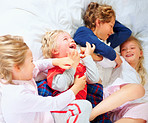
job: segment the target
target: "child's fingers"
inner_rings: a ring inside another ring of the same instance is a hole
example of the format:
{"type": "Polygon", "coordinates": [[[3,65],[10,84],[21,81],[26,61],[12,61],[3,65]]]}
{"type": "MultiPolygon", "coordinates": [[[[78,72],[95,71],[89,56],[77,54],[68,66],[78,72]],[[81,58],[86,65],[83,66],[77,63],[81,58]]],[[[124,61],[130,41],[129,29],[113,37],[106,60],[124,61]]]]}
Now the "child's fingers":
{"type": "Polygon", "coordinates": [[[63,65],[62,68],[65,69],[70,69],[71,67],[71,65],[63,65]]]}
{"type": "Polygon", "coordinates": [[[84,82],[86,85],[86,76],[84,75],[81,77],[78,78],[82,81],[80,82],[84,82]]]}
{"type": "Polygon", "coordinates": [[[74,62],[70,57],[63,57],[65,58],[60,58],[60,60],[58,66],[64,69],[70,69],[72,66],[74,62]]]}
{"type": "Polygon", "coordinates": [[[70,58],[68,56],[67,59],[65,60],[67,60],[65,65],[70,66],[75,62],[70,58]]]}
{"type": "Polygon", "coordinates": [[[72,53],[72,57],[75,56],[75,50],[72,50],[71,55],[72,53]]]}
{"type": "Polygon", "coordinates": [[[86,42],[86,46],[89,50],[91,47],[91,46],[89,42],[86,42]]]}
{"type": "Polygon", "coordinates": [[[80,58],[80,55],[78,51],[76,50],[75,49],[75,54],[77,58],[80,58]]]}
{"type": "Polygon", "coordinates": [[[75,79],[79,78],[79,75],[76,75],[75,79]]]}
{"type": "Polygon", "coordinates": [[[75,79],[80,79],[86,81],[86,76],[84,75],[81,77],[78,76],[80,75],[76,75],[75,79]]]}
{"type": "Polygon", "coordinates": [[[86,48],[82,47],[80,49],[80,58],[84,58],[85,56],[85,52],[86,48]]]}
{"type": "Polygon", "coordinates": [[[96,47],[93,43],[92,45],[92,49],[95,50],[96,47]]]}
{"type": "Polygon", "coordinates": [[[72,53],[70,51],[68,54],[69,59],[70,58],[72,58],[72,53]]]}
{"type": "Polygon", "coordinates": [[[95,46],[96,45],[92,44],[92,48],[89,42],[86,42],[86,46],[90,49],[91,48],[93,50],[95,50],[95,46]]]}
{"type": "Polygon", "coordinates": [[[81,77],[79,77],[78,74],[75,78],[74,84],[77,84],[79,89],[81,90],[84,89],[84,88],[86,84],[86,79],[85,75],[81,77]]]}
{"type": "Polygon", "coordinates": [[[72,50],[70,51],[72,52],[68,53],[68,57],[74,60],[74,59],[77,55],[76,50],[72,50]]]}
{"type": "Polygon", "coordinates": [[[81,47],[80,49],[81,53],[84,53],[86,49],[85,47],[81,47]]]}
{"type": "Polygon", "coordinates": [[[85,81],[86,81],[86,76],[84,75],[80,78],[85,81]]]}
{"type": "Polygon", "coordinates": [[[78,54],[79,54],[77,50],[75,50],[75,55],[78,56],[78,54]]]}

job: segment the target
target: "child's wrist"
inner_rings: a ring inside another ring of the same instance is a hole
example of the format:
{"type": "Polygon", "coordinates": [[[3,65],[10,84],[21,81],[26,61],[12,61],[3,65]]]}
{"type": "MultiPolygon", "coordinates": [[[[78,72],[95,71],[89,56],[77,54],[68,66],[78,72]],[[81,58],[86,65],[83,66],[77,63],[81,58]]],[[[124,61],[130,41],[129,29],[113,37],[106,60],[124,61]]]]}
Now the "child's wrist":
{"type": "Polygon", "coordinates": [[[77,94],[79,91],[79,87],[76,87],[78,86],[74,84],[70,89],[72,90],[75,95],[77,95],[77,94]]]}
{"type": "Polygon", "coordinates": [[[58,65],[60,61],[58,58],[54,58],[52,61],[52,65],[54,66],[58,66],[58,65]]]}

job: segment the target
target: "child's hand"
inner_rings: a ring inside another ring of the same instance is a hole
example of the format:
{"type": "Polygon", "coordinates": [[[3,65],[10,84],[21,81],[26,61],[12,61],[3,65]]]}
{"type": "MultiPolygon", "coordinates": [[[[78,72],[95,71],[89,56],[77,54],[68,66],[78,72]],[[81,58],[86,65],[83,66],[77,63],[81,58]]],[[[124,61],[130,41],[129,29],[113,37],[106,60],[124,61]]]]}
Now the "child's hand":
{"type": "Polygon", "coordinates": [[[86,42],[86,48],[81,48],[81,50],[82,58],[83,58],[89,55],[92,55],[95,49],[95,45],[93,43],[92,46],[94,47],[91,47],[90,43],[86,42]]]}
{"type": "Polygon", "coordinates": [[[102,61],[103,60],[103,56],[95,54],[94,52],[92,55],[91,55],[94,61],[102,61]]]}
{"type": "Polygon", "coordinates": [[[77,66],[80,62],[80,56],[77,50],[71,50],[73,51],[68,54],[69,59],[70,57],[74,62],[72,66],[75,70],[77,66]]]}
{"type": "Polygon", "coordinates": [[[84,53],[85,54],[86,47],[81,47],[80,50],[80,58],[84,58],[85,57],[84,53]]]}
{"type": "Polygon", "coordinates": [[[116,55],[116,59],[115,60],[116,64],[117,64],[115,68],[121,67],[120,66],[122,62],[122,61],[119,54],[117,52],[116,55]]]}
{"type": "Polygon", "coordinates": [[[66,69],[70,69],[74,63],[74,62],[71,58],[67,57],[63,57],[65,58],[57,58],[53,59],[52,64],[55,66],[59,66],[61,68],[66,69]]]}
{"type": "Polygon", "coordinates": [[[83,90],[86,84],[86,76],[85,75],[79,78],[78,74],[75,78],[74,83],[74,84],[78,86],[80,90],[83,90]]]}
{"type": "Polygon", "coordinates": [[[75,95],[80,91],[84,89],[86,84],[86,76],[85,75],[79,78],[78,75],[75,77],[74,84],[71,88],[71,89],[74,93],[75,95]]]}

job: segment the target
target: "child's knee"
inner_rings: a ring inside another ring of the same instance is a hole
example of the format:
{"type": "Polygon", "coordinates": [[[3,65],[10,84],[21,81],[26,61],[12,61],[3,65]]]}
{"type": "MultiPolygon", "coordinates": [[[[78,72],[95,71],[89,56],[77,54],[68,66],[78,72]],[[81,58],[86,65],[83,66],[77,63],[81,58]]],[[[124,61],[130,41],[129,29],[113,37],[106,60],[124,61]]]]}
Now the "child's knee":
{"type": "Polygon", "coordinates": [[[131,84],[127,84],[125,90],[128,88],[128,90],[132,95],[133,93],[133,97],[134,95],[136,100],[136,98],[140,98],[144,96],[145,95],[145,91],[144,87],[140,84],[133,83],[131,84]]]}
{"type": "Polygon", "coordinates": [[[92,108],[92,104],[87,100],[75,100],[75,101],[79,106],[81,110],[81,112],[91,112],[92,108]]]}
{"type": "Polygon", "coordinates": [[[138,85],[135,85],[135,90],[138,90],[137,94],[139,97],[139,98],[144,96],[145,95],[145,91],[144,87],[140,84],[136,84],[138,85]]]}
{"type": "Polygon", "coordinates": [[[80,109],[84,112],[91,112],[92,110],[92,104],[87,100],[83,100],[82,103],[82,107],[81,105],[82,109],[80,109]]]}
{"type": "Polygon", "coordinates": [[[84,100],[84,103],[85,107],[91,108],[92,110],[92,105],[90,101],[86,100],[84,100]]]}

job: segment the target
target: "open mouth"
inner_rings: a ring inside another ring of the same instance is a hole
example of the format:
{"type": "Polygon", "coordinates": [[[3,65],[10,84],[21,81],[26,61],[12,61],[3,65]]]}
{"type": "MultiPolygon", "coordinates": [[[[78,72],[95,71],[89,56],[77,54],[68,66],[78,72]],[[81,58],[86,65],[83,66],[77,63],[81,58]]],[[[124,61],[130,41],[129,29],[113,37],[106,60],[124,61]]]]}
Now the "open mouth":
{"type": "Polygon", "coordinates": [[[134,55],[133,54],[130,54],[126,55],[126,57],[130,57],[134,55]]]}
{"type": "Polygon", "coordinates": [[[76,45],[77,44],[73,43],[71,44],[70,44],[69,48],[74,49],[76,49],[76,45]]]}

